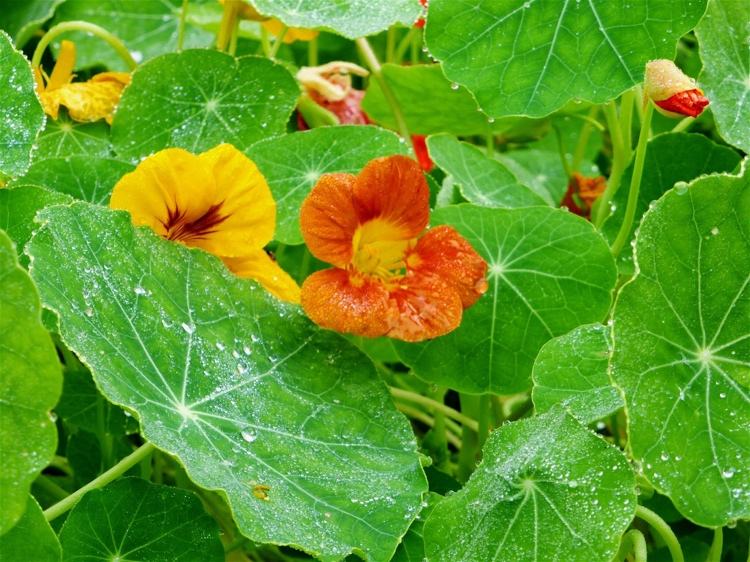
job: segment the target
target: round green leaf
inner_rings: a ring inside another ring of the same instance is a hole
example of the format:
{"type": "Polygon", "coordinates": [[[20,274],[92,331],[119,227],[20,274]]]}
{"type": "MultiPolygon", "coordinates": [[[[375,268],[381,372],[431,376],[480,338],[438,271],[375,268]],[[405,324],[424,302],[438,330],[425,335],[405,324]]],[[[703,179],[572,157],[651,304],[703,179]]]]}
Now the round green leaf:
{"type": "Polygon", "coordinates": [[[398,22],[410,27],[422,12],[418,2],[411,0],[337,0],[333,3],[329,0],[249,0],[260,13],[277,18],[290,27],[305,28],[322,28],[352,39],[381,32],[398,22]]]}
{"type": "MultiPolygon", "coordinates": [[[[176,51],[182,0],[66,0],[57,10],[53,23],[81,20],[96,24],[106,29],[123,41],[137,62],[145,61],[158,55],[176,51]]],[[[112,70],[129,70],[117,52],[99,38],[82,32],[72,32],[64,37],[76,43],[76,68],[86,68],[94,66],[103,66],[112,70]]],[[[184,27],[183,48],[210,47],[214,39],[214,34],[192,24],[188,18],[184,27]]],[[[191,0],[188,10],[196,4],[206,3],[206,0],[191,0]]]]}
{"type": "MultiPolygon", "coordinates": [[[[33,229],[37,226],[34,222],[34,218],[38,210],[50,205],[68,204],[72,200],[69,196],[32,185],[21,185],[10,188],[0,189],[0,229],[4,230],[19,249],[23,249],[31,236],[33,229]]],[[[20,264],[25,267],[28,265],[28,257],[22,253],[19,257],[20,264]]]]}
{"type": "Polygon", "coordinates": [[[644,216],[636,240],[636,277],[621,290],[614,312],[613,380],[624,390],[632,454],[656,489],[670,497],[681,514],[703,526],[721,526],[737,518],[750,518],[750,330],[750,174],[746,169],[743,176],[715,175],[677,186],[660,199],[644,216]]]}
{"type": "Polygon", "coordinates": [[[0,513],[0,535],[9,530],[25,512],[31,484],[55,453],[57,433],[49,412],[55,405],[60,395],[62,380],[55,348],[49,335],[42,325],[39,298],[35,287],[25,270],[19,266],[11,239],[0,230],[0,277],[2,284],[0,295],[0,389],[0,420],[0,456],[3,460],[3,469],[0,473],[0,487],[3,497],[0,513]]]}
{"type": "Polygon", "coordinates": [[[566,333],[576,326],[602,320],[608,312],[616,277],[615,265],[608,247],[590,223],[564,210],[539,207],[516,209],[491,209],[465,205],[440,208],[433,213],[431,223],[452,225],[463,235],[488,263],[487,279],[490,287],[474,306],[465,311],[461,326],[446,336],[421,344],[397,343],[396,348],[403,361],[425,380],[466,392],[508,394],[529,389],[533,362],[541,346],[550,339],[566,333]]]}
{"type": "Polygon", "coordinates": [[[59,313],[62,338],[90,369],[99,388],[109,400],[137,412],[144,436],[158,447],[178,457],[192,480],[204,488],[225,491],[240,531],[254,541],[293,545],[327,560],[337,560],[357,549],[376,562],[388,560],[417,512],[426,484],[410,426],[392,405],[389,394],[366,357],[335,334],[315,328],[296,307],[279,302],[252,281],[235,278],[216,257],[161,239],[146,229],[131,227],[129,215],[78,201],[70,206],[47,208],[38,215],[45,222],[27,247],[45,304],[59,313]],[[69,256],[66,268],[59,268],[59,255],[69,256]]]}
{"type": "Polygon", "coordinates": [[[623,400],[616,388],[612,387],[607,370],[610,353],[610,328],[598,324],[579,326],[567,334],[550,340],[541,349],[534,363],[532,375],[534,383],[532,397],[537,412],[546,412],[560,404],[583,423],[593,422],[613,413],[623,406],[623,400]]]}
{"type": "Polygon", "coordinates": [[[0,74],[3,78],[0,87],[0,184],[4,178],[20,175],[28,167],[31,151],[35,140],[44,123],[44,114],[35,92],[34,81],[30,65],[26,58],[14,48],[10,37],[0,30],[0,74]]]}
{"type": "Polygon", "coordinates": [[[621,536],[633,519],[636,503],[634,475],[624,455],[567,414],[554,411],[543,415],[504,425],[490,435],[483,452],[483,461],[462,490],[440,502],[429,516],[424,529],[427,558],[432,562],[484,562],[491,561],[562,560],[569,562],[610,562],[617,550],[621,536]]]}
{"type": "Polygon", "coordinates": [[[303,200],[322,174],[335,172],[358,173],[371,159],[396,154],[408,154],[408,148],[394,133],[371,126],[339,126],[335,127],[323,127],[291,134],[257,143],[248,152],[249,157],[256,163],[268,182],[277,204],[277,224],[276,239],[285,244],[301,244],[303,240],[299,225],[299,210],[303,200]]]}
{"type": "MultiPolygon", "coordinates": [[[[641,217],[651,203],[658,199],[678,182],[687,182],[705,174],[720,172],[729,172],[735,169],[740,160],[738,153],[730,148],[715,143],[703,135],[680,133],[667,133],[655,137],[648,143],[636,212],[631,238],[634,237],[641,217]]],[[[627,205],[628,189],[632,177],[633,163],[623,173],[622,187],[613,197],[611,214],[604,223],[601,231],[610,242],[614,241],[621,227],[627,205]]],[[[623,272],[632,274],[632,250],[630,244],[626,244],[622,253],[618,265],[623,272]]]]}
{"type": "MultiPolygon", "coordinates": [[[[484,135],[491,131],[496,134],[501,134],[527,122],[530,126],[536,122],[523,118],[490,119],[480,111],[476,101],[464,87],[453,87],[443,74],[441,66],[436,64],[403,66],[389,63],[382,66],[382,73],[392,90],[401,109],[410,133],[426,135],[444,132],[456,135],[484,135]]],[[[362,107],[375,122],[395,130],[397,125],[390,106],[383,94],[378,81],[370,80],[365,98],[362,103],[362,107]]]]}
{"type": "Polygon", "coordinates": [[[0,559],[4,562],[60,562],[62,556],[60,544],[56,535],[45,518],[41,508],[34,498],[29,495],[23,516],[12,529],[0,537],[0,559]]]}
{"type": "Polygon", "coordinates": [[[703,63],[703,69],[699,81],[709,99],[718,131],[727,142],[740,148],[746,152],[750,152],[750,28],[747,24],[750,20],[750,3],[740,0],[711,0],[706,14],[695,29],[700,45],[700,57],[703,63]]]}
{"type": "Polygon", "coordinates": [[[677,39],[694,27],[706,9],[706,0],[639,0],[625,7],[620,3],[603,0],[548,2],[537,0],[431,0],[426,29],[426,42],[433,56],[442,61],[445,74],[449,79],[465,86],[474,94],[483,110],[491,116],[517,115],[544,116],[577,99],[600,103],[610,100],[642,81],[646,61],[659,58],[673,58],[677,39]]]}
{"type": "Polygon", "coordinates": [[[544,199],[522,184],[516,178],[501,162],[487,157],[474,145],[458,141],[455,137],[445,134],[428,137],[427,144],[430,155],[436,165],[452,176],[464,197],[470,202],[487,207],[524,207],[546,204],[544,199]]]}
{"type": "Polygon", "coordinates": [[[103,488],[88,491],[70,512],[60,532],[60,542],[63,549],[64,561],[93,560],[137,560],[143,562],[183,561],[220,562],[224,560],[224,550],[219,537],[218,525],[204,510],[199,498],[190,491],[151,483],[138,478],[128,477],[119,480],[103,488]]]}
{"type": "Polygon", "coordinates": [[[266,137],[285,133],[286,124],[299,96],[299,86],[285,67],[265,58],[248,56],[237,59],[220,52],[204,50],[190,50],[180,53],[160,56],[140,66],[132,75],[132,81],[123,94],[112,125],[112,141],[116,152],[123,158],[135,160],[167,147],[180,147],[196,153],[205,151],[223,142],[230,143],[241,150],[266,137]]]}
{"type": "Polygon", "coordinates": [[[31,166],[23,177],[17,179],[14,183],[38,185],[54,191],[65,193],[75,198],[105,205],[108,203],[111,191],[114,186],[121,177],[135,168],[132,164],[114,159],[85,156],[70,156],[62,158],[52,158],[44,160],[36,160],[31,166]]]}
{"type": "Polygon", "coordinates": [[[44,22],[52,16],[56,7],[64,0],[36,0],[31,2],[16,1],[3,2],[3,7],[0,11],[0,28],[14,38],[16,46],[23,47],[44,22]]]}
{"type": "Polygon", "coordinates": [[[112,150],[109,133],[110,129],[109,125],[103,120],[92,123],[81,123],[71,120],[66,111],[62,108],[56,120],[48,119],[44,130],[40,133],[37,144],[37,148],[33,155],[34,160],[39,160],[77,155],[84,155],[94,157],[108,157],[112,155],[112,150]]]}

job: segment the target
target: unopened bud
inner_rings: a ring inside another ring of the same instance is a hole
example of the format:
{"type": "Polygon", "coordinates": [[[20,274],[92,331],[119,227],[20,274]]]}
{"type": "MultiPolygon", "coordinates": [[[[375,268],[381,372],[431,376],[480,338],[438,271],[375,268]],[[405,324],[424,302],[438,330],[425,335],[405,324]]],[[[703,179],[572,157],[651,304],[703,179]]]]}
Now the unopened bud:
{"type": "Polygon", "coordinates": [[[647,62],[645,71],[644,88],[644,96],[651,99],[660,113],[672,117],[680,117],[684,116],[697,117],[710,102],[703,94],[703,91],[698,88],[694,80],[682,72],[672,61],[664,59],[647,62]]]}

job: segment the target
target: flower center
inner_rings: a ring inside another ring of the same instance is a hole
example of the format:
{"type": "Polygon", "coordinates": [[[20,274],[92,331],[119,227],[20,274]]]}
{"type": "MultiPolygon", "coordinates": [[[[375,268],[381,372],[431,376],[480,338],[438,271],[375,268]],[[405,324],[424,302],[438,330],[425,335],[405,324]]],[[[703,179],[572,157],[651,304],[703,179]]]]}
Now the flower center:
{"type": "Polygon", "coordinates": [[[164,226],[167,232],[167,239],[175,241],[184,241],[202,239],[208,235],[216,232],[216,227],[225,221],[229,217],[220,213],[223,202],[211,206],[205,213],[198,218],[189,222],[185,220],[185,211],[181,210],[177,207],[173,210],[169,210],[167,221],[164,226]]]}
{"type": "Polygon", "coordinates": [[[351,265],[357,272],[377,277],[384,281],[403,275],[406,266],[405,259],[408,250],[416,244],[416,239],[404,238],[402,229],[382,219],[373,219],[359,226],[356,231],[353,238],[353,254],[351,265]]]}

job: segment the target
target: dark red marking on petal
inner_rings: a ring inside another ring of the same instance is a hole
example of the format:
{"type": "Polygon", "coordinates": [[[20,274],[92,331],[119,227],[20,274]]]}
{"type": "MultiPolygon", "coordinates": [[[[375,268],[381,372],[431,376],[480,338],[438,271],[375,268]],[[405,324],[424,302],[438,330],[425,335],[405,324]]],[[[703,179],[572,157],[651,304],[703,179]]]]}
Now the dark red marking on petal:
{"type": "Polygon", "coordinates": [[[184,241],[192,239],[201,239],[212,233],[216,232],[216,227],[225,221],[229,217],[220,213],[223,202],[210,206],[204,214],[194,221],[188,222],[184,221],[185,212],[181,210],[177,207],[173,210],[169,208],[167,221],[163,223],[167,233],[167,239],[175,241],[184,241]]]}

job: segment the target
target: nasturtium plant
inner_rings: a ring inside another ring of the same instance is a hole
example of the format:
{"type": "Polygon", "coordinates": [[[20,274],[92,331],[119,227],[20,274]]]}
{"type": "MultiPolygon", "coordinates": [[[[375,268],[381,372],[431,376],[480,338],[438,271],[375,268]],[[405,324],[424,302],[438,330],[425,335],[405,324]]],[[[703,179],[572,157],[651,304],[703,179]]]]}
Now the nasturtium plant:
{"type": "Polygon", "coordinates": [[[0,1],[0,550],[3,561],[423,562],[744,562],[750,554],[750,171],[748,2],[733,0],[54,0],[0,1]]]}

